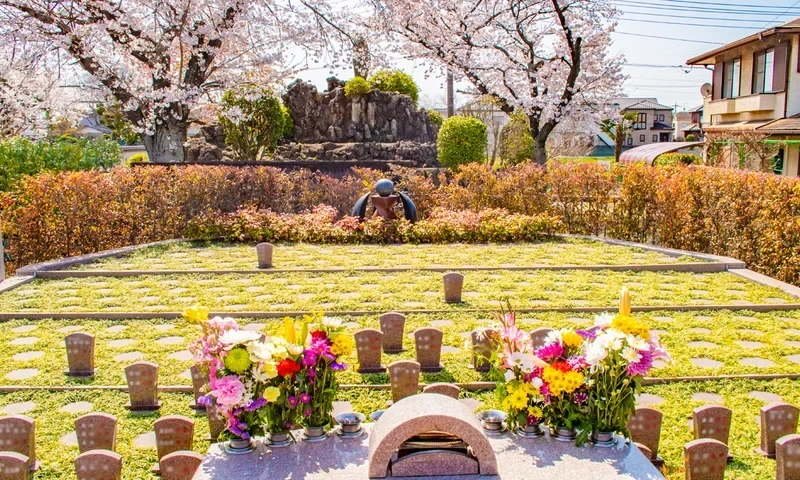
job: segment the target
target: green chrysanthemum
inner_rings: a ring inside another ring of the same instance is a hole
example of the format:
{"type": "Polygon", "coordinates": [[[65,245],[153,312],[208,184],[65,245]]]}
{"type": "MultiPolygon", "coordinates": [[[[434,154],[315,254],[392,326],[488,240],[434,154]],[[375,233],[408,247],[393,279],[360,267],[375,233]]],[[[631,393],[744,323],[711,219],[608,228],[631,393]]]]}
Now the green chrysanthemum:
{"type": "Polygon", "coordinates": [[[224,364],[227,369],[236,374],[241,374],[251,367],[250,355],[245,348],[238,347],[231,350],[225,358],[224,364]]]}

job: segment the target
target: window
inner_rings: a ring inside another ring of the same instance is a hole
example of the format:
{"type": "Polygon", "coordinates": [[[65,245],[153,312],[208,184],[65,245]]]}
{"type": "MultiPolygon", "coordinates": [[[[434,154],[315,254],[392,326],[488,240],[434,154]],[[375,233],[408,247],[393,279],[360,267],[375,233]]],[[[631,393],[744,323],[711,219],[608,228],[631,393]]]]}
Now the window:
{"type": "Polygon", "coordinates": [[[643,134],[642,133],[639,137],[639,141],[641,142],[645,142],[645,140],[646,136],[643,134]]]}
{"type": "Polygon", "coordinates": [[[723,98],[735,98],[740,95],[741,59],[736,59],[729,62],[724,62],[723,81],[723,98]]]}
{"type": "Polygon", "coordinates": [[[658,135],[656,134],[655,133],[652,137],[652,141],[654,142],[658,142],[658,135]]]}
{"type": "Polygon", "coordinates": [[[757,53],[754,60],[754,74],[753,93],[756,94],[772,92],[773,88],[774,70],[774,59],[775,49],[771,48],[761,52],[757,53]]]}
{"type": "Polygon", "coordinates": [[[627,145],[629,145],[629,146],[633,144],[633,138],[630,136],[628,136],[627,139],[627,145]]]}
{"type": "Polygon", "coordinates": [[[659,114],[658,117],[658,121],[661,122],[665,121],[665,115],[663,114],[659,114]]]}
{"type": "Polygon", "coordinates": [[[778,153],[773,160],[773,172],[778,175],[783,175],[785,166],[784,161],[784,150],[782,147],[778,152],[778,153]]]}
{"type": "Polygon", "coordinates": [[[646,129],[647,127],[647,113],[638,113],[636,122],[634,125],[634,130],[639,130],[646,129]]]}

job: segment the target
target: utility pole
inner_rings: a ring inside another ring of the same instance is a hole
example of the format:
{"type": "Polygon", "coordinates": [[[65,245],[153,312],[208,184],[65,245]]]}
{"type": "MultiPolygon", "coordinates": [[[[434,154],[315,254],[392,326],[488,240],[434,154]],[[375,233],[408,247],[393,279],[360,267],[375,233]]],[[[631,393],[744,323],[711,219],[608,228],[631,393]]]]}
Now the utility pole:
{"type": "Polygon", "coordinates": [[[452,73],[448,72],[447,77],[446,83],[447,87],[446,99],[447,105],[447,118],[454,116],[454,77],[452,73]]]}

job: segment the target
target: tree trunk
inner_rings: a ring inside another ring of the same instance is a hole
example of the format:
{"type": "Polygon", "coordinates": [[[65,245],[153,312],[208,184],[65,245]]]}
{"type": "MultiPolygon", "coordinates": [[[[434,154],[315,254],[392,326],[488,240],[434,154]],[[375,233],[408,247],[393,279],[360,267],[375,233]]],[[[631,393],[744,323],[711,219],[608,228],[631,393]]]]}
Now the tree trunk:
{"type": "Polygon", "coordinates": [[[616,162],[619,162],[623,147],[623,143],[625,138],[624,133],[618,129],[615,138],[615,158],[616,162]]]}
{"type": "Polygon", "coordinates": [[[152,163],[181,163],[185,161],[185,151],[184,144],[187,140],[188,126],[187,122],[179,120],[171,120],[165,124],[156,125],[155,131],[152,135],[142,134],[142,139],[148,155],[149,159],[152,163]]]}
{"type": "Polygon", "coordinates": [[[540,165],[545,165],[548,161],[546,147],[547,135],[541,133],[534,137],[534,162],[540,165]]]}

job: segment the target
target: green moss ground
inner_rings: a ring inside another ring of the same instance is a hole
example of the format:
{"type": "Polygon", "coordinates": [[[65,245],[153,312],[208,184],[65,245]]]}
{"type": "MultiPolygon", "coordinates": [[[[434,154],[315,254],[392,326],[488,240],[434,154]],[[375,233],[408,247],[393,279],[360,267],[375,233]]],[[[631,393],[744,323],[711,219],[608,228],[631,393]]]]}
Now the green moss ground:
{"type": "Polygon", "coordinates": [[[740,305],[749,303],[785,303],[793,301],[792,297],[775,288],[760,286],[729,273],[698,274],[679,272],[549,271],[497,271],[466,272],[462,304],[448,304],[443,302],[442,273],[413,271],[392,273],[362,272],[223,275],[202,274],[113,278],[77,278],[61,280],[38,280],[0,296],[0,312],[85,312],[89,311],[126,312],[146,311],[153,312],[182,311],[185,307],[198,303],[217,311],[305,311],[322,308],[327,311],[372,311],[434,309],[457,311],[470,308],[493,309],[507,298],[516,308],[596,306],[615,305],[621,286],[628,285],[636,305],[702,305],[707,304],[740,305]]]}
{"type": "MultiPolygon", "coordinates": [[[[274,254],[275,268],[331,268],[388,267],[479,266],[583,265],[657,264],[700,261],[689,257],[674,258],[654,252],[579,239],[552,242],[484,245],[466,244],[331,245],[285,244],[277,245],[274,254]]],[[[74,268],[82,270],[173,270],[196,269],[254,269],[257,265],[254,245],[192,242],[177,242],[139,250],[125,257],[107,259],[74,268]]]]}

